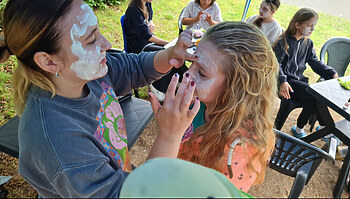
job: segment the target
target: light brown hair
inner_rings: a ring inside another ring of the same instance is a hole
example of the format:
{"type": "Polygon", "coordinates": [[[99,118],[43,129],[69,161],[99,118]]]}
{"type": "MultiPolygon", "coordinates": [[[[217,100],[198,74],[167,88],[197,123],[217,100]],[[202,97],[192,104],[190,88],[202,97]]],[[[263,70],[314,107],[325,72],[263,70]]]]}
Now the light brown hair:
{"type": "Polygon", "coordinates": [[[147,23],[148,23],[149,17],[149,13],[146,6],[145,5],[142,1],[143,0],[131,0],[129,6],[133,4],[135,5],[140,9],[143,14],[145,18],[147,23]]]}
{"type": "Polygon", "coordinates": [[[27,93],[33,84],[43,89],[50,91],[54,96],[55,92],[55,88],[53,84],[49,79],[46,74],[35,62],[33,57],[36,52],[43,51],[49,54],[56,54],[60,49],[59,41],[61,37],[61,32],[58,26],[58,22],[68,11],[73,0],[9,0],[5,8],[3,16],[3,36],[0,36],[0,56],[2,62],[6,61],[11,53],[16,56],[18,65],[13,74],[12,84],[14,95],[14,105],[18,115],[22,115],[27,99],[27,93]]]}
{"type": "MultiPolygon", "coordinates": [[[[288,26],[287,30],[283,32],[279,38],[277,39],[273,45],[274,46],[276,45],[279,40],[283,39],[284,41],[285,46],[284,47],[285,52],[288,54],[289,46],[286,39],[287,36],[292,36],[296,34],[297,33],[297,29],[295,25],[297,23],[302,24],[307,21],[314,17],[319,18],[317,12],[309,8],[301,8],[295,13],[288,26]]],[[[307,39],[303,41],[306,42],[307,40],[307,39]]]]}

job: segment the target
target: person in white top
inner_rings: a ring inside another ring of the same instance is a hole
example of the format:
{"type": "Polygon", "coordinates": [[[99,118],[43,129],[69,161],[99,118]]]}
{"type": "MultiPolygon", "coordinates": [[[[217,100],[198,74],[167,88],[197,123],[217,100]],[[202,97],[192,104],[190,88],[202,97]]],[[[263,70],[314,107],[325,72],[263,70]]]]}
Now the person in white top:
{"type": "Polygon", "coordinates": [[[214,2],[217,0],[191,0],[185,8],[181,17],[183,26],[184,25],[186,25],[186,29],[191,29],[195,28],[198,29],[202,28],[205,30],[209,28],[211,26],[223,21],[222,19],[221,12],[220,8],[217,2],[214,2]]]}
{"type": "Polygon", "coordinates": [[[248,18],[246,21],[248,23],[254,24],[259,27],[268,39],[272,45],[276,40],[282,33],[282,28],[278,22],[273,17],[274,13],[276,12],[280,5],[280,0],[263,0],[260,5],[259,14],[260,15],[255,15],[248,18]]]}

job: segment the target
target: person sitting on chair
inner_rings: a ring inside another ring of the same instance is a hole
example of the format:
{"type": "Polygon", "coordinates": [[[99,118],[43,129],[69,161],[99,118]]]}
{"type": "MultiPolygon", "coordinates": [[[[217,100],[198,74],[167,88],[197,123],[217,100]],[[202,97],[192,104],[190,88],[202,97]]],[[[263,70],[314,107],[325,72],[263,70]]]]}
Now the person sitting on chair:
{"type": "Polygon", "coordinates": [[[261,30],[269,40],[270,44],[273,44],[276,40],[281,34],[282,32],[282,28],[278,22],[277,21],[273,16],[279,7],[280,5],[280,1],[278,0],[263,0],[260,5],[259,14],[260,15],[254,15],[250,17],[245,22],[250,23],[255,25],[261,29],[261,30]]]}
{"type": "MultiPolygon", "coordinates": [[[[316,106],[316,99],[305,90],[309,87],[308,80],[303,74],[306,69],[306,62],[310,65],[313,71],[315,72],[325,79],[337,78],[338,76],[337,72],[331,67],[318,60],[314,49],[312,40],[309,38],[313,31],[319,18],[318,14],[314,10],[307,8],[300,8],[295,14],[289,24],[287,29],[274,44],[274,51],[279,64],[279,75],[278,79],[279,87],[279,95],[287,99],[296,99],[302,104],[303,109],[297,120],[297,125],[292,127],[293,134],[298,138],[302,138],[307,135],[303,129],[310,117],[316,114],[317,107],[316,106]]],[[[325,124],[324,123],[317,114],[316,116],[321,126],[325,124]]]]}
{"type": "Polygon", "coordinates": [[[205,30],[214,25],[218,23],[223,21],[222,19],[221,12],[220,8],[216,0],[191,0],[184,9],[182,16],[181,15],[183,25],[186,25],[186,29],[193,29],[193,28],[197,29],[202,28],[205,30]]]}
{"type": "Polygon", "coordinates": [[[169,42],[154,35],[154,25],[152,20],[153,18],[153,12],[151,4],[152,0],[131,0],[129,5],[125,13],[124,24],[125,22],[125,33],[127,44],[127,48],[128,52],[135,53],[139,53],[142,51],[155,51],[159,50],[164,49],[164,45],[165,45],[169,42]]]}
{"type": "MultiPolygon", "coordinates": [[[[154,25],[152,21],[153,15],[152,5],[151,4],[152,0],[131,0],[131,1],[125,13],[124,23],[125,25],[125,33],[127,44],[127,49],[129,53],[139,53],[142,51],[156,51],[164,49],[164,45],[165,45],[169,42],[158,37],[154,33],[154,25]]],[[[151,91],[154,93],[159,101],[164,101],[165,97],[165,93],[167,89],[170,82],[172,76],[176,73],[178,73],[181,81],[182,79],[182,75],[188,68],[184,65],[179,68],[172,68],[171,71],[160,79],[152,83],[150,86],[151,91]]]]}

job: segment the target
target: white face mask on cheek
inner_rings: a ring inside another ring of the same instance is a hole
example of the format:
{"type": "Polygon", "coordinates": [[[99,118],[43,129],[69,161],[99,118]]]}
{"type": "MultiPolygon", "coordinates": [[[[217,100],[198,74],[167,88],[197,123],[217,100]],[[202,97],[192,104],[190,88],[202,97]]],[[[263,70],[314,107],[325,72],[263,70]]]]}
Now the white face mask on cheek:
{"type": "Polygon", "coordinates": [[[71,49],[73,54],[79,58],[79,60],[71,64],[71,68],[77,75],[80,78],[86,80],[91,80],[96,79],[103,76],[107,73],[108,69],[107,65],[100,66],[101,61],[105,58],[105,53],[101,53],[101,47],[96,45],[96,48],[90,51],[82,47],[82,43],[78,40],[81,36],[85,35],[88,27],[97,25],[97,18],[90,7],[86,4],[82,4],[81,7],[82,10],[81,13],[77,18],[77,23],[73,24],[71,31],[71,36],[72,44],[71,49]]]}
{"type": "Polygon", "coordinates": [[[307,27],[303,29],[302,28],[301,34],[302,32],[302,35],[306,36],[310,36],[312,31],[313,31],[314,28],[312,27],[307,27]]]}

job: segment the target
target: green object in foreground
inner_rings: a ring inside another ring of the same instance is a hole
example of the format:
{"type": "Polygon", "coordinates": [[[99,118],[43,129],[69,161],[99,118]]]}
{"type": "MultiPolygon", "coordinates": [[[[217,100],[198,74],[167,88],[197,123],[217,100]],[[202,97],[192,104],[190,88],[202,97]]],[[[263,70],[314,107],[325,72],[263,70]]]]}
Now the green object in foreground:
{"type": "Polygon", "coordinates": [[[133,198],[137,197],[148,198],[156,198],[160,197],[175,198],[185,197],[214,198],[220,198],[224,197],[233,198],[253,198],[252,196],[238,189],[222,174],[212,169],[204,167],[203,166],[179,159],[165,158],[156,158],[147,161],[142,165],[134,170],[126,179],[122,187],[120,195],[121,198],[133,198]]]}
{"type": "Polygon", "coordinates": [[[349,81],[345,81],[345,82],[340,79],[338,79],[339,84],[343,87],[348,90],[350,90],[350,79],[349,81]]]}

